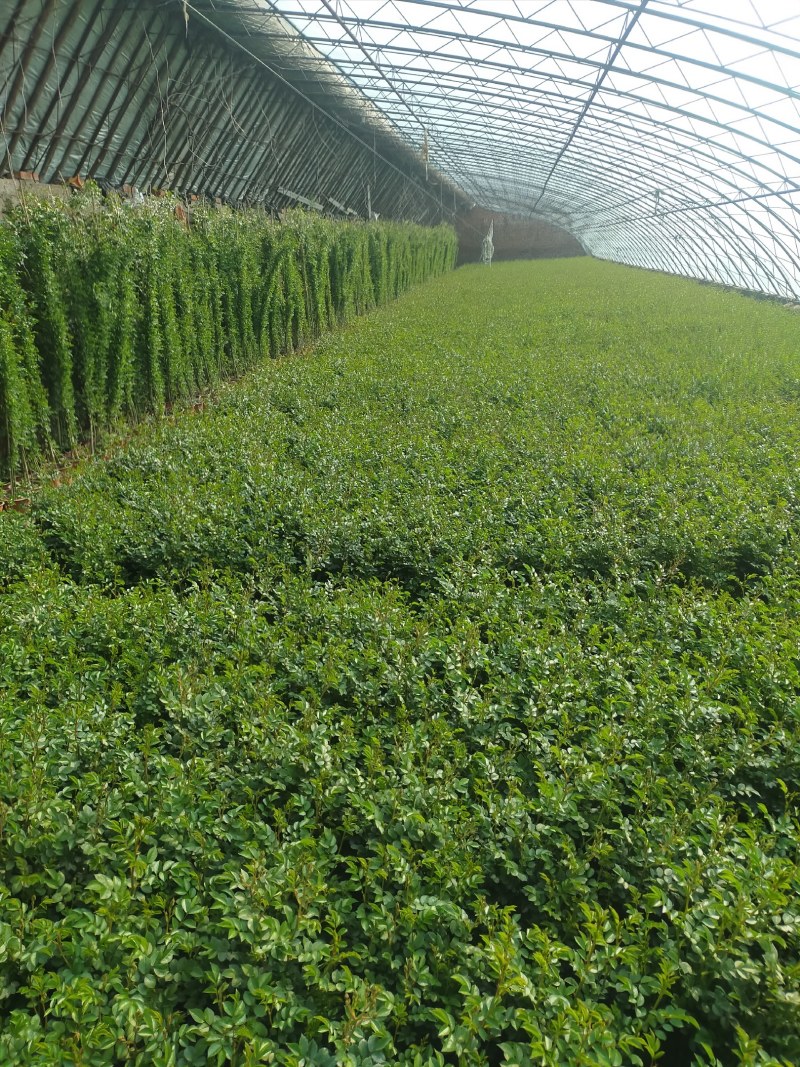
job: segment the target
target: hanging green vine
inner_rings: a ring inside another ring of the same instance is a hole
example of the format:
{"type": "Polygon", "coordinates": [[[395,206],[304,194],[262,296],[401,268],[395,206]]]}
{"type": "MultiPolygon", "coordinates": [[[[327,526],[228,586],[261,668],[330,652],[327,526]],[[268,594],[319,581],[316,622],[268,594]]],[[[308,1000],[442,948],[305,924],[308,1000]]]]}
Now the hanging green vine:
{"type": "Polygon", "coordinates": [[[71,228],[69,216],[54,203],[41,202],[35,205],[26,205],[26,211],[18,218],[24,223],[16,227],[21,253],[19,277],[28,294],[41,370],[41,381],[47,394],[52,434],[58,443],[69,447],[76,442],[78,424],[73,383],[73,335],[70,326],[65,290],[68,286],[81,283],[69,277],[74,269],[74,250],[67,232],[71,228]]]}
{"type": "Polygon", "coordinates": [[[25,463],[26,454],[34,452],[49,440],[49,413],[46,393],[40,375],[31,319],[24,292],[19,281],[18,270],[21,254],[14,234],[7,228],[0,228],[0,412],[2,416],[0,427],[0,467],[12,471],[25,463]]]}
{"type": "Polygon", "coordinates": [[[428,229],[408,224],[337,222],[294,211],[278,223],[262,211],[197,207],[189,222],[174,201],[153,199],[136,208],[89,188],[69,202],[26,201],[12,210],[0,228],[0,470],[9,474],[50,444],[67,449],[81,439],[91,439],[120,419],[156,411],[227,375],[239,374],[262,358],[291,351],[327,329],[398,295],[405,289],[454,267],[456,251],[455,231],[447,227],[428,229]]]}

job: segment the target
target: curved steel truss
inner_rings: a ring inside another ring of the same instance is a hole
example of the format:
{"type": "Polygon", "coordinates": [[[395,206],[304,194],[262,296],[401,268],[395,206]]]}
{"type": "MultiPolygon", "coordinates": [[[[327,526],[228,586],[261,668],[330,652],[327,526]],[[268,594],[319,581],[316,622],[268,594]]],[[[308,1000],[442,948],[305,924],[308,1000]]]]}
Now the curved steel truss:
{"type": "Polygon", "coordinates": [[[363,218],[369,214],[433,224],[462,216],[469,205],[465,195],[432,168],[426,169],[417,149],[404,141],[392,124],[286,21],[247,0],[0,0],[0,208],[27,183],[42,182],[44,195],[54,195],[54,184],[78,184],[90,178],[104,188],[134,197],[133,191],[169,190],[180,196],[218,198],[232,204],[257,205],[274,212],[298,205],[338,217],[363,218]]]}
{"type": "Polygon", "coordinates": [[[784,0],[251,0],[246,13],[254,33],[263,14],[266,35],[270,14],[279,13],[382,112],[406,142],[417,146],[423,157],[483,208],[545,218],[567,229],[597,256],[786,296],[800,296],[800,13],[784,0]]]}

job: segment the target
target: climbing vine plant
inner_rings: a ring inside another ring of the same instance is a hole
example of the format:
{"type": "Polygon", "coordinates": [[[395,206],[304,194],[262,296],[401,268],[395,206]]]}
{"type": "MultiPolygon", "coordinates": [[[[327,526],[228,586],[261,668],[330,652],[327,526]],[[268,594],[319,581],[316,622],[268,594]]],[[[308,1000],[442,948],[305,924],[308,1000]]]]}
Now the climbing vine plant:
{"type": "Polygon", "coordinates": [[[97,189],[89,188],[69,202],[27,201],[11,210],[0,232],[0,471],[13,474],[44,449],[72,447],[123,419],[156,412],[226,376],[239,374],[262,358],[290,352],[325,330],[453,267],[457,238],[450,227],[427,228],[390,222],[364,224],[337,222],[295,211],[279,222],[260,211],[197,207],[188,221],[170,200],[153,200],[134,208],[121,201],[102,200],[97,189]]]}

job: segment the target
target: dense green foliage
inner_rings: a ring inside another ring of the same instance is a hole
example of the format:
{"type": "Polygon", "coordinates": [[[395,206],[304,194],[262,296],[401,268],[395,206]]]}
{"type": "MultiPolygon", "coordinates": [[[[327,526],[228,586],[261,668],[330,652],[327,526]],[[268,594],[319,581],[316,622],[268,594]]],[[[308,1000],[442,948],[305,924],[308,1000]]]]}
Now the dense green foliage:
{"type": "Polygon", "coordinates": [[[253,1064],[768,1065],[800,1063],[800,536],[800,320],[783,308],[689,283],[584,260],[462,269],[323,339],[312,355],[271,364],[219,393],[204,413],[179,412],[138,434],[107,463],[88,463],[73,482],[37,495],[31,513],[0,516],[0,905],[0,1063],[253,1064]]]}
{"type": "Polygon", "coordinates": [[[44,446],[69,447],[126,417],[153,412],[226,376],[237,375],[265,355],[284,353],[308,341],[333,324],[343,322],[452,267],[456,251],[455,233],[449,228],[428,229],[400,223],[337,223],[297,212],[279,224],[260,212],[196,208],[189,227],[176,217],[174,202],[155,199],[136,209],[113,199],[102,205],[91,188],[71,202],[28,200],[13,211],[0,231],[0,471],[16,469],[44,446]]]}

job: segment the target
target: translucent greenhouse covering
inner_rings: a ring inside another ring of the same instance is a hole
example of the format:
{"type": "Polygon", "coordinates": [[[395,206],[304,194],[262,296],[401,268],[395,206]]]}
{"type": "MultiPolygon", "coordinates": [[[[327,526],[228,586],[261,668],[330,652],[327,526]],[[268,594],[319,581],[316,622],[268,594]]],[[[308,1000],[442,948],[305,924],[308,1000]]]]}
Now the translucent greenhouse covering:
{"type": "Polygon", "coordinates": [[[24,188],[50,197],[91,180],[103,189],[127,196],[168,191],[191,202],[197,197],[240,206],[258,206],[276,215],[290,206],[350,219],[376,216],[432,224],[464,218],[470,204],[465,194],[424,161],[415,145],[407,143],[388,119],[284,19],[258,0],[135,0],[16,0],[0,5],[0,209],[24,188]]]}
{"type": "Polygon", "coordinates": [[[504,226],[520,217],[562,243],[561,254],[583,250],[598,256],[800,300],[800,6],[788,0],[136,0],[15,0],[0,7],[0,179],[29,175],[45,184],[92,179],[107,189],[157,190],[261,206],[275,213],[293,205],[348,218],[390,217],[426,223],[453,222],[479,249],[493,212],[498,216],[494,253],[504,258],[504,226]]]}
{"type": "Polygon", "coordinates": [[[565,228],[596,256],[786,296],[800,296],[800,12],[784,0],[334,0],[255,0],[248,6],[251,25],[277,10],[384,114],[400,135],[483,209],[546,219],[565,228]]]}

